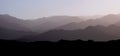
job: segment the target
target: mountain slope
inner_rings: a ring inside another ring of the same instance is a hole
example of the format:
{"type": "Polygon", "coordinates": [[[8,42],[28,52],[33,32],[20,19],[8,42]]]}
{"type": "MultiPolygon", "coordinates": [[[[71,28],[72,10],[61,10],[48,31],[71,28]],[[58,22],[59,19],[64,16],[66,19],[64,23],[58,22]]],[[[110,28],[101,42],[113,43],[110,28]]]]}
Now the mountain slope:
{"type": "Polygon", "coordinates": [[[15,17],[5,14],[6,15],[0,15],[0,27],[5,28],[16,30],[25,30],[23,31],[29,30],[24,26],[23,25],[25,24],[24,20],[21,20],[15,17]]]}
{"type": "Polygon", "coordinates": [[[15,40],[22,37],[26,35],[30,35],[34,33],[31,32],[21,31],[9,29],[0,27],[0,39],[6,39],[11,40],[15,40]]]}

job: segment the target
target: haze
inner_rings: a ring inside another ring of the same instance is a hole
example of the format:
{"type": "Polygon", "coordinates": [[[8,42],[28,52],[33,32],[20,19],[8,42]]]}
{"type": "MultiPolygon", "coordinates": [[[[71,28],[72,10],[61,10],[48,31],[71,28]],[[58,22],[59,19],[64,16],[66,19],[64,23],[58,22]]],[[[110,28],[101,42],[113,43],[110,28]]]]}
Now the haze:
{"type": "Polygon", "coordinates": [[[9,14],[19,18],[26,19],[32,19],[42,17],[52,16],[61,15],[77,16],[82,16],[97,15],[113,14],[115,14],[120,13],[120,9],[119,11],[120,7],[119,8],[120,4],[120,0],[0,0],[0,14],[9,14]]]}

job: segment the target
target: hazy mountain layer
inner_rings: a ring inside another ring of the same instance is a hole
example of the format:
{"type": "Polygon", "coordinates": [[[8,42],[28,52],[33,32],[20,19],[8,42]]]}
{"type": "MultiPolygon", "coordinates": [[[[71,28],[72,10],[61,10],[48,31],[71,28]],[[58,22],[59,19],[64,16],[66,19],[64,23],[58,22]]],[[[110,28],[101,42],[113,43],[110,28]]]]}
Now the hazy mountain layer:
{"type": "Polygon", "coordinates": [[[0,15],[0,39],[14,39],[24,41],[56,41],[61,39],[70,40],[74,40],[78,39],[89,40],[89,39],[99,41],[111,40],[116,39],[120,39],[120,24],[119,26],[120,21],[120,17],[119,15],[115,15],[111,14],[109,15],[107,15],[97,19],[93,19],[87,20],[85,22],[84,18],[81,18],[69,16],[59,16],[47,17],[34,20],[22,20],[15,17],[13,17],[9,15],[0,15]],[[38,33],[35,33],[36,32],[38,33]]]}
{"type": "Polygon", "coordinates": [[[103,17],[96,19],[91,19],[83,22],[77,23],[73,23],[67,24],[63,26],[56,28],[57,29],[71,30],[84,29],[88,27],[89,26],[98,26],[96,25],[108,26],[116,23],[120,21],[120,16],[119,15],[115,15],[112,14],[108,15],[107,15],[103,17]]]}
{"type": "Polygon", "coordinates": [[[92,26],[94,27],[90,26],[92,27],[87,27],[86,29],[82,30],[72,30],[74,31],[66,30],[53,30],[46,32],[42,34],[27,36],[26,36],[20,39],[20,40],[31,41],[56,41],[61,39],[68,40],[78,40],[76,39],[88,40],[103,41],[111,40],[116,39],[120,39],[120,27],[114,26],[113,25],[108,27],[100,26],[92,26]]]}
{"type": "Polygon", "coordinates": [[[52,17],[48,17],[42,18],[35,20],[30,21],[26,26],[33,31],[41,33],[41,32],[45,32],[56,28],[70,23],[73,22],[82,22],[83,20],[81,18],[68,16],[54,16],[52,17]]]}

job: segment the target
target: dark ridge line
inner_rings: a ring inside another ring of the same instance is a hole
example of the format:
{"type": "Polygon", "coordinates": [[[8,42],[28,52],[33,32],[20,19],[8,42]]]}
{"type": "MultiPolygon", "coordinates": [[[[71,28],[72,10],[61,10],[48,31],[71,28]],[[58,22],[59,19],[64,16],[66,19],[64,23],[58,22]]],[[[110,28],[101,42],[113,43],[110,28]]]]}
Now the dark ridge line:
{"type": "Polygon", "coordinates": [[[90,40],[86,41],[80,40],[76,40],[72,41],[68,40],[62,40],[55,42],[47,41],[43,41],[29,42],[24,42],[13,40],[0,40],[0,48],[7,48],[5,47],[10,48],[17,48],[15,47],[20,48],[25,48],[23,47],[28,48],[37,48],[35,47],[40,48],[60,48],[58,47],[63,48],[70,48],[68,47],[73,48],[77,47],[80,48],[120,48],[120,38],[119,40],[115,40],[105,41],[96,41],[90,40]]]}

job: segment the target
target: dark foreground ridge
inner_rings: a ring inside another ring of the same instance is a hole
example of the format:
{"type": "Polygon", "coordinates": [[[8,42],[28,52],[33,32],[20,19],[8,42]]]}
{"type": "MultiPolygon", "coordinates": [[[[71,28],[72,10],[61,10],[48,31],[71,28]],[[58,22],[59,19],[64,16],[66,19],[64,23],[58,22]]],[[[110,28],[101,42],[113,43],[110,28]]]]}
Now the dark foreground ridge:
{"type": "Polygon", "coordinates": [[[32,42],[23,42],[12,40],[0,40],[0,48],[5,48],[5,47],[9,48],[13,47],[11,48],[17,48],[15,47],[19,48],[18,47],[22,48],[23,47],[28,48],[32,48],[36,47],[40,48],[43,47],[44,48],[45,47],[50,48],[54,48],[52,47],[57,48],[59,47],[62,48],[60,47],[65,48],[63,47],[67,48],[72,47],[72,48],[76,47],[83,48],[112,48],[110,47],[115,48],[119,48],[120,46],[120,40],[113,40],[105,42],[96,42],[91,40],[85,41],[79,40],[71,41],[65,40],[61,40],[57,42],[44,41],[32,42]]]}

